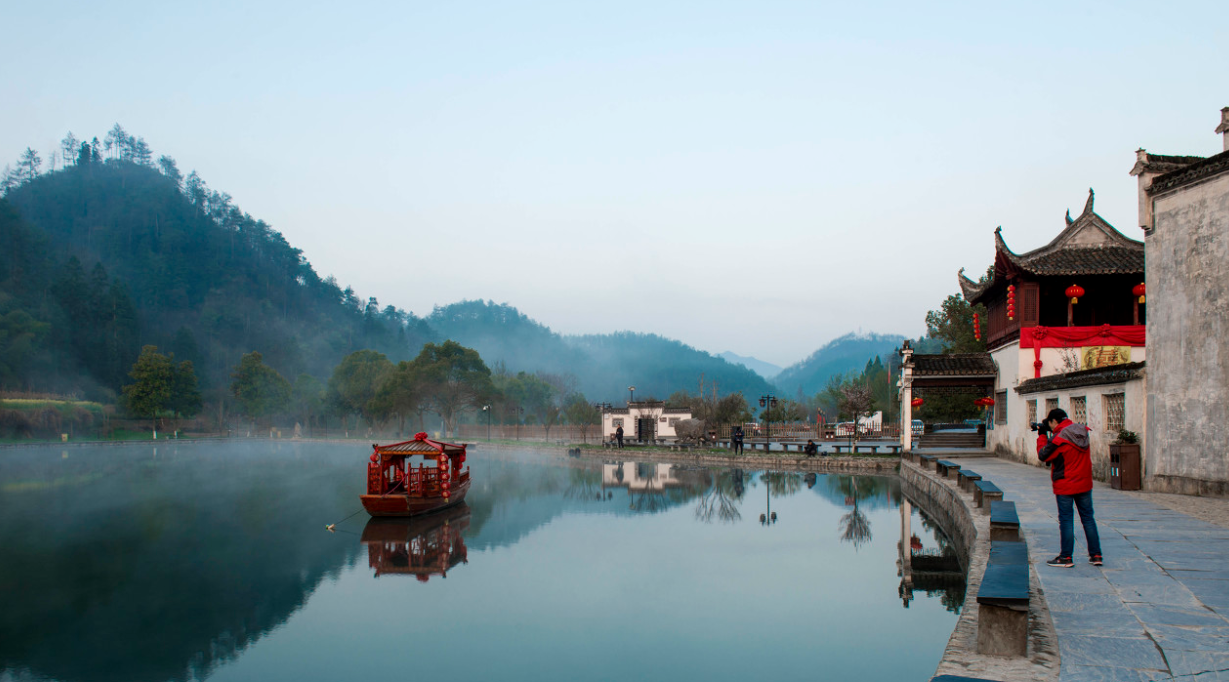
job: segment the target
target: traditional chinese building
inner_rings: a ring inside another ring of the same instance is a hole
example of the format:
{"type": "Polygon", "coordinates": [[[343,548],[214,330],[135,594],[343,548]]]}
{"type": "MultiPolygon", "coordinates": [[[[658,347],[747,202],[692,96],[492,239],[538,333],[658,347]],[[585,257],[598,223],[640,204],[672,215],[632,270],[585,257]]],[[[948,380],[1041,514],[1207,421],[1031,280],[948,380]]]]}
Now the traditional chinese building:
{"type": "Polygon", "coordinates": [[[602,410],[602,434],[610,439],[619,426],[623,427],[625,440],[645,441],[672,440],[677,438],[674,426],[678,421],[692,418],[690,407],[669,407],[662,401],[631,401],[626,408],[607,407],[602,410]]]}
{"type": "Polygon", "coordinates": [[[1152,313],[1147,320],[1147,347],[1149,370],[1147,397],[1148,447],[1143,450],[1145,489],[1200,494],[1229,495],[1229,353],[1225,352],[1229,329],[1229,107],[1225,107],[1215,132],[1222,135],[1223,152],[1209,157],[1156,155],[1140,149],[1132,173],[1139,181],[1139,225],[1144,229],[1148,268],[1147,300],[1152,313]]]}
{"type": "Polygon", "coordinates": [[[1007,246],[999,228],[995,232],[995,262],[989,278],[976,283],[961,272],[957,278],[967,302],[986,306],[986,318],[979,328],[997,372],[994,388],[994,419],[987,433],[987,446],[1004,455],[1035,464],[1035,436],[1028,427],[1055,407],[1063,408],[1074,421],[1089,425],[1095,473],[1104,477],[1108,468],[1108,445],[1121,429],[1144,433],[1144,378],[1146,305],[1141,303],[1145,266],[1145,243],[1127,238],[1094,211],[1094,193],[1090,190],[1083,212],[1073,220],[1068,211],[1065,228],[1047,245],[1019,255],[1007,246]]]}

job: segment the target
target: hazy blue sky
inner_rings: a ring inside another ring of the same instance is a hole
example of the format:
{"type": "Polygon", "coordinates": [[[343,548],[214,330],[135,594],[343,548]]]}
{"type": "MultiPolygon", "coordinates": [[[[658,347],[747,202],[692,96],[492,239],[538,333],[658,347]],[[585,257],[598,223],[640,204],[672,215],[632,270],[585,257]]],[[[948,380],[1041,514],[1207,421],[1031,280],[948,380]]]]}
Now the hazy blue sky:
{"type": "Polygon", "coordinates": [[[715,353],[727,350],[786,365],[851,329],[920,335],[925,313],[956,290],[956,270],[983,271],[992,262],[994,227],[1019,252],[1049,242],[1095,187],[1098,212],[1131,238],[1139,238],[1131,166],[1138,146],[1165,154],[1219,153],[1219,109],[1229,104],[1229,30],[1222,3],[874,3],[420,3],[6,2],[0,14],[7,57],[0,61],[0,165],[31,145],[47,158],[66,132],[100,139],[115,121],[234,199],[239,206],[282,232],[317,268],[367,295],[425,316],[434,306],[472,297],[507,302],[562,334],[629,330],[659,333],[715,353]]]}

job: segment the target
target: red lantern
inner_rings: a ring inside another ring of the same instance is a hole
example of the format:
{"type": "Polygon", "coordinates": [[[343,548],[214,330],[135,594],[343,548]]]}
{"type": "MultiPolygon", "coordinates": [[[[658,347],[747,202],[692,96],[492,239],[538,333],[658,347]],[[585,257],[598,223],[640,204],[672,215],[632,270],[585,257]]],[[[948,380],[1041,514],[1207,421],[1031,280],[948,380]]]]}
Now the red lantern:
{"type": "Polygon", "coordinates": [[[924,402],[922,398],[918,397],[911,400],[911,406],[916,407],[920,407],[924,402]]]}
{"type": "Polygon", "coordinates": [[[377,456],[374,452],[370,457],[370,461],[373,463],[377,463],[377,456]]]}
{"type": "Polygon", "coordinates": [[[1007,290],[1007,315],[1009,320],[1013,320],[1015,310],[1014,306],[1015,302],[1015,289],[1014,285],[1008,285],[1007,290]]]}
{"type": "Polygon", "coordinates": [[[1133,287],[1132,292],[1136,296],[1138,296],[1138,301],[1141,305],[1145,303],[1145,283],[1141,283],[1133,287]]]}
{"type": "Polygon", "coordinates": [[[974,312],[973,317],[974,330],[975,338],[980,341],[981,337],[980,328],[979,314],[974,312]]]}
{"type": "Polygon", "coordinates": [[[1085,290],[1077,284],[1074,284],[1065,290],[1066,297],[1070,298],[1070,304],[1078,304],[1078,298],[1085,295],[1085,290]]]}

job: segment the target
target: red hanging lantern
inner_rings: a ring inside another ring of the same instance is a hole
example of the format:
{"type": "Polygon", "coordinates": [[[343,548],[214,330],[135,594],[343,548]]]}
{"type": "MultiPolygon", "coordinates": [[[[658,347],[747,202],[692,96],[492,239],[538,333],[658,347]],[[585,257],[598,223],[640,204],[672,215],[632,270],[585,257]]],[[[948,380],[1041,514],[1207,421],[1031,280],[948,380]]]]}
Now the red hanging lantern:
{"type": "Polygon", "coordinates": [[[374,452],[370,457],[370,462],[375,463],[377,462],[377,456],[374,452]]]}
{"type": "Polygon", "coordinates": [[[1085,290],[1077,284],[1074,284],[1067,288],[1065,292],[1066,296],[1069,297],[1071,305],[1078,304],[1078,298],[1085,295],[1085,290]]]}
{"type": "Polygon", "coordinates": [[[913,398],[910,403],[912,407],[920,407],[924,402],[922,398],[918,397],[919,398],[913,398]]]}
{"type": "Polygon", "coordinates": [[[975,338],[980,341],[981,337],[979,315],[978,313],[973,313],[973,318],[974,330],[975,338]]]}
{"type": "Polygon", "coordinates": [[[1007,290],[1007,315],[1009,320],[1014,320],[1015,307],[1015,289],[1014,285],[1008,285],[1007,290]]]}
{"type": "Polygon", "coordinates": [[[1141,283],[1134,286],[1132,290],[1133,294],[1138,297],[1138,301],[1141,305],[1145,303],[1145,283],[1141,283]]]}

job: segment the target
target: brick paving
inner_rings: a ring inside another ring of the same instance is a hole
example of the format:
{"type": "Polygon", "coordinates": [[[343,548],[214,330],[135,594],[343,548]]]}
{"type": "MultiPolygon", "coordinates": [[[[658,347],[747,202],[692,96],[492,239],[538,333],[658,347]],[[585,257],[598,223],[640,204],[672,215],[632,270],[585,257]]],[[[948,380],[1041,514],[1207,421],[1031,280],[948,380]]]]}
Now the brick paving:
{"type": "Polygon", "coordinates": [[[1058,637],[1061,662],[1060,681],[1069,682],[1112,680],[1190,680],[1194,682],[1229,680],[1229,500],[1118,491],[1098,482],[1093,492],[1094,504],[1105,561],[1101,568],[1087,564],[1087,550],[1078,518],[1075,522],[1077,566],[1065,569],[1048,567],[1044,563],[1058,553],[1059,541],[1056,506],[1047,469],[986,457],[961,460],[1005,491],[1004,498],[1015,501],[1034,570],[1044,591],[1058,637]]]}

